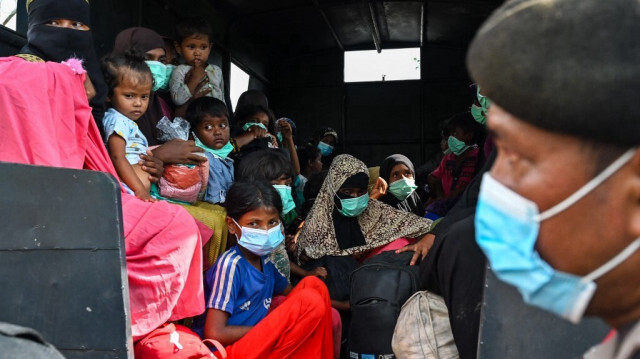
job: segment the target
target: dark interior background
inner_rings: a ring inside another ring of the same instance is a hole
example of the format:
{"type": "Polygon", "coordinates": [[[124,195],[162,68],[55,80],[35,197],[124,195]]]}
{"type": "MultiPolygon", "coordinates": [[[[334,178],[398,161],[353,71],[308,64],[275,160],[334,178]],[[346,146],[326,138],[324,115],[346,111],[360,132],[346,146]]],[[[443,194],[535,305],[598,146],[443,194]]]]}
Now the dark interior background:
{"type": "MultiPolygon", "coordinates": [[[[214,53],[209,61],[223,67],[228,88],[231,61],[251,75],[250,87],[266,92],[277,117],[291,117],[298,126],[298,137],[301,141],[323,126],[332,126],[340,135],[340,150],[354,154],[371,166],[376,166],[391,153],[404,153],[418,165],[439,152],[439,124],[454,113],[467,110],[473,100],[465,64],[466,49],[478,27],[503,0],[382,1],[334,0],[97,0],[91,2],[92,12],[91,26],[99,57],[110,51],[116,34],[127,27],[142,26],[151,28],[163,35],[172,36],[174,24],[179,20],[192,15],[205,16],[210,22],[214,32],[214,53]],[[421,80],[353,83],[345,84],[343,80],[343,51],[381,49],[421,47],[421,80]]],[[[18,0],[18,31],[14,32],[0,27],[0,55],[4,56],[16,53],[25,41],[26,27],[25,0],[18,0]]]]}

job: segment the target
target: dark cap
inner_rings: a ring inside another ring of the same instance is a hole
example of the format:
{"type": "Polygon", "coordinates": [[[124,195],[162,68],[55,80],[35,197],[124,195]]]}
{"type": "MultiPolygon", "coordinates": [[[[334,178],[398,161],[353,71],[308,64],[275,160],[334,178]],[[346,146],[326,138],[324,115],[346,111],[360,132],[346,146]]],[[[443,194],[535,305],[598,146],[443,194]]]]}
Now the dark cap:
{"type": "Polygon", "coordinates": [[[627,146],[640,145],[640,23],[640,1],[634,0],[511,0],[499,7],[481,27],[470,46],[467,56],[467,64],[471,75],[481,87],[483,94],[505,110],[523,120],[543,129],[601,142],[627,146]]]}

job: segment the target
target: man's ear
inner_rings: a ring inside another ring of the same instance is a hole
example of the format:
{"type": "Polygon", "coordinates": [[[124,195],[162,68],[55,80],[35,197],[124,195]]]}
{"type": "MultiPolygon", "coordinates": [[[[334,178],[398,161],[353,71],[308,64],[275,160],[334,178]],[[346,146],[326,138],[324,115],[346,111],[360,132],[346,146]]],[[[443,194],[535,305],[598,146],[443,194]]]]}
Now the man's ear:
{"type": "Polygon", "coordinates": [[[630,166],[632,166],[631,175],[632,173],[630,193],[630,206],[629,229],[631,234],[636,238],[640,238],[640,149],[637,149],[634,156],[630,162],[630,166]]]}

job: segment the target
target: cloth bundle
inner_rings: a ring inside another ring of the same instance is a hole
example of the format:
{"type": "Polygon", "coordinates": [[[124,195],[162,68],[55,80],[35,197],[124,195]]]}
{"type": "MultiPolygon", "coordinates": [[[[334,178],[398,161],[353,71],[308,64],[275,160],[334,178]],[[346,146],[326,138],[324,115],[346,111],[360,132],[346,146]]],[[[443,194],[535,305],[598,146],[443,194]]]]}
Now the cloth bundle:
{"type": "Polygon", "coordinates": [[[169,199],[185,202],[193,204],[199,199],[203,199],[208,181],[209,169],[208,160],[198,165],[171,165],[165,166],[163,175],[158,184],[159,191],[160,195],[169,199]]]}

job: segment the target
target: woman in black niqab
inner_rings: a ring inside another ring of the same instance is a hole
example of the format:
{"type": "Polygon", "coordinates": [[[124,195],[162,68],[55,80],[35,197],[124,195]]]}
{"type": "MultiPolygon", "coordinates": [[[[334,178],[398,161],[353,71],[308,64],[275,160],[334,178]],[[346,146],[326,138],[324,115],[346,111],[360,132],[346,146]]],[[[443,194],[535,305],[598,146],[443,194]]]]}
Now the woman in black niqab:
{"type": "Polygon", "coordinates": [[[54,26],[50,24],[56,20],[65,19],[84,24],[90,27],[90,19],[89,2],[85,0],[27,0],[28,21],[27,44],[21,49],[20,54],[33,55],[38,57],[45,61],[61,62],[73,57],[83,60],[83,64],[95,89],[96,94],[90,101],[93,115],[98,126],[102,131],[102,119],[105,109],[105,102],[107,94],[107,88],[100,70],[98,59],[94,49],[91,31],[80,30],[72,28],[54,26]]]}

